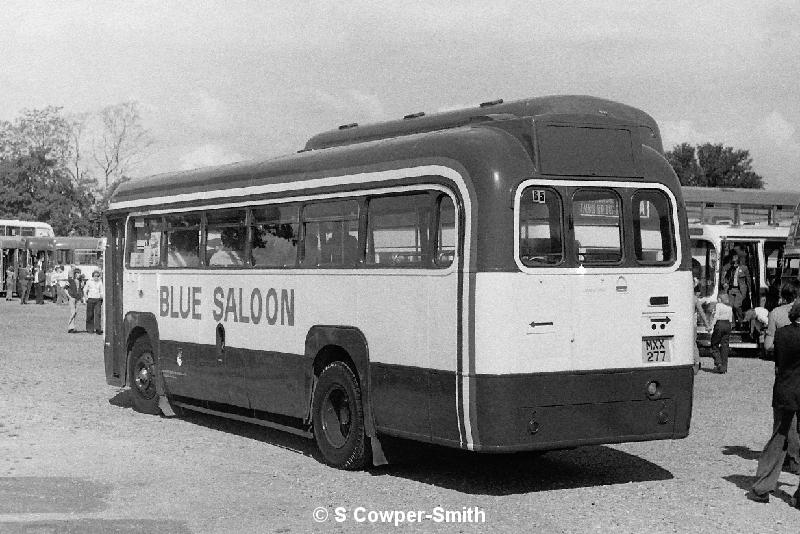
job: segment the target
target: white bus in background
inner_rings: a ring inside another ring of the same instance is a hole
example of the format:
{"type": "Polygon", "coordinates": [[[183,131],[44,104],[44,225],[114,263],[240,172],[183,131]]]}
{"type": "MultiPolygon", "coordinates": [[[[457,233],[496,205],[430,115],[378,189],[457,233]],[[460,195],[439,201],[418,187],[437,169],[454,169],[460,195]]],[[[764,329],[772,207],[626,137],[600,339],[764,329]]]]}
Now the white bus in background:
{"type": "Polygon", "coordinates": [[[103,271],[106,237],[60,236],[55,238],[52,265],[62,264],[68,271],[73,267],[78,268],[87,279],[95,271],[103,271]]]}
{"type": "Polygon", "coordinates": [[[0,219],[0,237],[6,236],[37,237],[52,237],[55,235],[53,229],[49,224],[41,222],[4,219],[0,219]]]}
{"type": "MultiPolygon", "coordinates": [[[[786,244],[794,209],[800,199],[800,193],[743,189],[682,187],[687,212],[692,251],[693,275],[698,295],[708,313],[723,290],[726,274],[725,269],[732,254],[739,252],[750,272],[749,292],[743,303],[743,311],[760,305],[761,297],[765,297],[765,305],[769,310],[776,305],[786,244]]],[[[759,337],[748,323],[742,322],[734,325],[729,346],[737,350],[759,349],[759,337]]],[[[706,329],[702,320],[698,318],[698,345],[702,348],[710,347],[710,333],[706,329]]]]}
{"type": "Polygon", "coordinates": [[[792,221],[787,238],[786,247],[784,251],[781,275],[782,281],[795,280],[800,279],[800,203],[798,203],[793,215],[792,221]]]}

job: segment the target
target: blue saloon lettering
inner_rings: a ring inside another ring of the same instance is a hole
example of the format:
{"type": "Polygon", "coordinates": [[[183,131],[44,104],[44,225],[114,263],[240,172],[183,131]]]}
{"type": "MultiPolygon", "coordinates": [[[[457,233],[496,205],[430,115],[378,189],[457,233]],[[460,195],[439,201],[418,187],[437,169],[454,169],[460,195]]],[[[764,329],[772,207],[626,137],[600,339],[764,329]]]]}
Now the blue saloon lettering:
{"type": "MultiPolygon", "coordinates": [[[[295,322],[295,300],[294,289],[256,288],[249,290],[242,288],[227,288],[216,286],[212,293],[212,308],[211,313],[214,321],[260,324],[294,326],[295,322]]],[[[186,319],[201,320],[203,303],[201,296],[202,292],[201,287],[167,286],[159,286],[159,316],[177,319],[186,319]]]]}

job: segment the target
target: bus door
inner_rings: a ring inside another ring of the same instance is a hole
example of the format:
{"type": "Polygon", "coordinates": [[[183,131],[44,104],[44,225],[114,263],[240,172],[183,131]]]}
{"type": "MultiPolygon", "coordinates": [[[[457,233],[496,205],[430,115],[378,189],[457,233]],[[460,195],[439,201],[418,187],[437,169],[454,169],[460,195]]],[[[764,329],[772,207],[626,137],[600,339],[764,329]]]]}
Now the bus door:
{"type": "Polygon", "coordinates": [[[779,298],[779,291],[782,275],[782,270],[784,263],[784,253],[786,245],[786,240],[767,240],[763,243],[764,251],[763,255],[765,268],[765,277],[764,284],[767,299],[765,305],[768,310],[770,310],[777,306],[779,298]]]}
{"type": "MultiPolygon", "coordinates": [[[[761,280],[765,278],[763,262],[760,257],[759,242],[754,240],[723,239],[721,247],[722,251],[722,267],[720,273],[720,287],[735,297],[734,287],[738,287],[742,294],[741,309],[742,313],[754,307],[759,305],[758,298],[761,287],[761,280]],[[738,264],[747,268],[747,289],[742,288],[741,270],[739,270],[740,278],[736,280],[735,259],[738,260],[738,264]]],[[[731,305],[736,305],[735,299],[732,299],[731,305]]]]}

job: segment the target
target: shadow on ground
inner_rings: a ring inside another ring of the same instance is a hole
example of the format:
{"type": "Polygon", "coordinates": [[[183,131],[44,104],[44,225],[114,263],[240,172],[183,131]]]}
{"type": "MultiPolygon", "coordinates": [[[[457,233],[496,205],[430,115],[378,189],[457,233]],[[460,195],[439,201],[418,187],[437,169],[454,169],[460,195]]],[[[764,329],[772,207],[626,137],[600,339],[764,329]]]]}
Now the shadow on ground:
{"type": "Polygon", "coordinates": [[[78,478],[64,477],[1,477],[0,482],[0,514],[55,513],[71,513],[96,512],[107,508],[106,500],[112,491],[112,486],[78,478]]]}
{"type": "Polygon", "coordinates": [[[757,460],[761,454],[761,450],[753,450],[748,447],[736,445],[729,445],[723,447],[722,454],[727,456],[734,455],[746,460],[757,460]]]}
{"type": "MultiPolygon", "coordinates": [[[[730,475],[723,477],[723,479],[735,485],[744,491],[745,493],[749,491],[757,479],[757,477],[749,475],[730,475]]],[[[772,497],[780,499],[791,506],[792,504],[792,495],[784,490],[781,486],[792,487],[791,485],[778,481],[778,488],[772,493],[772,497]]],[[[745,498],[743,494],[743,499],[745,498]]]]}
{"type": "Polygon", "coordinates": [[[484,495],[506,495],[624,483],[673,479],[672,473],[649,461],[607,446],[588,446],[566,451],[554,451],[543,453],[481,454],[402,440],[382,438],[384,449],[392,464],[370,470],[373,476],[391,476],[404,478],[469,494],[484,495]]]}
{"type": "MultiPolygon", "coordinates": [[[[502,495],[648,481],[673,479],[672,473],[653,463],[628,453],[606,446],[588,446],[566,451],[553,451],[545,453],[482,454],[383,436],[381,442],[390,465],[368,469],[373,476],[399,477],[471,494],[502,495]]],[[[182,420],[214,430],[229,433],[282,448],[308,457],[322,463],[322,459],[314,441],[285,432],[253,424],[183,409],[180,415],[182,420]]],[[[118,393],[109,401],[112,405],[124,408],[133,408],[128,389],[118,393]]]]}
{"type": "Polygon", "coordinates": [[[110,404],[117,407],[133,409],[133,404],[132,391],[129,389],[124,389],[116,393],[109,401],[109,405],[110,404]]]}

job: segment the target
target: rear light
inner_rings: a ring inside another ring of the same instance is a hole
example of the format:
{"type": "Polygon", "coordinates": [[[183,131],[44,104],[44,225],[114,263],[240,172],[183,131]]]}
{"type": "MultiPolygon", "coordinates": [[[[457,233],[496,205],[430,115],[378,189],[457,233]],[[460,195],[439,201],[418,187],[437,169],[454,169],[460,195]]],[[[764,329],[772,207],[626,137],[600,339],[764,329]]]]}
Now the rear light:
{"type": "Polygon", "coordinates": [[[660,384],[656,381],[650,381],[646,387],[646,392],[649,399],[654,400],[660,398],[662,394],[662,390],[660,384]]]}

